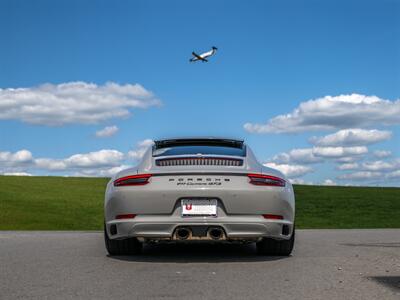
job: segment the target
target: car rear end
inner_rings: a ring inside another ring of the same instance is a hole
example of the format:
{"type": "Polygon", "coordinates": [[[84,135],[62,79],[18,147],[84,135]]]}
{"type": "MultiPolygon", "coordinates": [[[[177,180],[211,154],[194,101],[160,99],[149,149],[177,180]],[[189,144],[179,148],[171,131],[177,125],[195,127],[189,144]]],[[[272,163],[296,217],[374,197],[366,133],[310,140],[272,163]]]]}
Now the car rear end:
{"type": "Polygon", "coordinates": [[[258,163],[249,147],[239,140],[221,139],[173,139],[157,141],[153,147],[147,151],[138,167],[123,171],[110,181],[107,187],[105,205],[105,230],[110,240],[120,240],[128,238],[136,238],[140,241],[158,241],[167,240],[179,241],[202,240],[225,241],[259,241],[264,238],[271,238],[275,240],[290,240],[294,226],[294,214],[295,206],[292,186],[278,171],[267,168],[258,163]]]}

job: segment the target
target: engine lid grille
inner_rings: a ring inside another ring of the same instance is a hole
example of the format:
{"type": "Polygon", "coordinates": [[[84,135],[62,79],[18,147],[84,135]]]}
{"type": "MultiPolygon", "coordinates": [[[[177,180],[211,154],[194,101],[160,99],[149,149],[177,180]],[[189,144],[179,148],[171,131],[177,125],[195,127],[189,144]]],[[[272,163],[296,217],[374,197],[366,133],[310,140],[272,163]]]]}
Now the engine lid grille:
{"type": "Polygon", "coordinates": [[[194,165],[217,166],[233,166],[237,167],[243,165],[243,160],[241,159],[230,158],[212,157],[186,157],[182,158],[178,158],[156,159],[156,165],[161,167],[168,166],[190,166],[194,165]]]}

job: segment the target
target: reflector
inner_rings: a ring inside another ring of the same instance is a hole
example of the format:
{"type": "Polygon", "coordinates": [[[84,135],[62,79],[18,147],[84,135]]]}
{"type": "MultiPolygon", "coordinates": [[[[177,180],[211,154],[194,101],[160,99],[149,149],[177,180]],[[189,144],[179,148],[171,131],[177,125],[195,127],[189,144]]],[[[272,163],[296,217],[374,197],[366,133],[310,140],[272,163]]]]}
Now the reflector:
{"type": "Polygon", "coordinates": [[[284,217],[280,215],[268,214],[263,214],[263,216],[265,219],[269,219],[282,220],[283,218],[284,217]]]}
{"type": "Polygon", "coordinates": [[[121,214],[119,215],[118,215],[114,218],[119,219],[131,219],[136,217],[136,214],[121,214]]]}

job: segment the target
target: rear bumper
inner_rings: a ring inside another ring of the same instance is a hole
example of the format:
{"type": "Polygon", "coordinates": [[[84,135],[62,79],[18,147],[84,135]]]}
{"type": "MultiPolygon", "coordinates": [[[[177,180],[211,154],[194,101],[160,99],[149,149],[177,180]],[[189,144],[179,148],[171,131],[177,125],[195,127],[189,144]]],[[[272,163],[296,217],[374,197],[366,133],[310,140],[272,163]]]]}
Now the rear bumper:
{"type": "Polygon", "coordinates": [[[175,231],[178,227],[204,226],[209,227],[219,227],[223,229],[225,234],[226,240],[248,240],[257,239],[263,237],[268,237],[276,239],[289,239],[292,233],[294,223],[286,220],[269,220],[265,219],[261,216],[256,216],[252,215],[248,216],[227,216],[215,218],[209,217],[195,217],[185,218],[174,216],[147,216],[137,216],[136,218],[127,220],[112,220],[106,223],[108,235],[111,239],[121,239],[131,237],[136,237],[153,240],[164,239],[173,239],[175,231]],[[110,230],[112,225],[116,229],[116,233],[110,230]]]}
{"type": "Polygon", "coordinates": [[[108,234],[111,239],[121,239],[131,237],[138,237],[146,239],[173,239],[175,231],[179,226],[216,226],[224,229],[224,239],[241,239],[246,240],[267,237],[278,239],[289,239],[292,233],[295,211],[295,202],[292,186],[288,182],[285,187],[269,186],[258,186],[249,184],[247,176],[243,176],[208,174],[200,175],[170,174],[166,176],[153,176],[149,185],[116,187],[109,183],[106,193],[105,206],[105,218],[108,234]],[[217,199],[217,217],[182,217],[182,200],[210,199],[217,199]],[[269,214],[282,216],[282,220],[265,219],[262,214],[269,214]],[[137,216],[132,219],[115,219],[120,214],[133,214],[137,216]],[[117,233],[111,234],[110,227],[114,228],[117,233]]]}

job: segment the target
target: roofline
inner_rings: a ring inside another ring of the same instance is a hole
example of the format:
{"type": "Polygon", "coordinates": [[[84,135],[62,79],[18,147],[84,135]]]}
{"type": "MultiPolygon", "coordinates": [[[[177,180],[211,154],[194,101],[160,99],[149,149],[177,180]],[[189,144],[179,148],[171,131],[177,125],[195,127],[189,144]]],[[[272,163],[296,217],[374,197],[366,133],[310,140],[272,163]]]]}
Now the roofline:
{"type": "Polygon", "coordinates": [[[155,148],[164,148],[170,146],[175,146],[189,144],[216,144],[225,145],[231,147],[243,147],[244,143],[244,141],[242,140],[226,138],[208,137],[191,137],[187,138],[172,138],[154,141],[155,144],[155,148]]]}
{"type": "Polygon", "coordinates": [[[226,137],[206,136],[189,136],[185,137],[179,137],[165,138],[154,140],[155,143],[167,141],[189,140],[214,140],[219,141],[217,140],[223,141],[242,142],[243,144],[244,140],[244,139],[226,137]]]}

